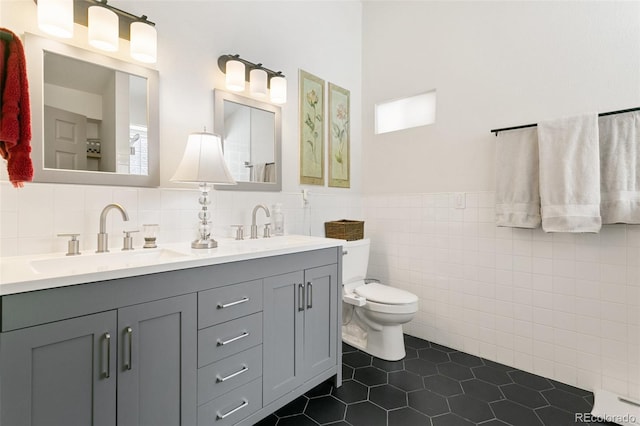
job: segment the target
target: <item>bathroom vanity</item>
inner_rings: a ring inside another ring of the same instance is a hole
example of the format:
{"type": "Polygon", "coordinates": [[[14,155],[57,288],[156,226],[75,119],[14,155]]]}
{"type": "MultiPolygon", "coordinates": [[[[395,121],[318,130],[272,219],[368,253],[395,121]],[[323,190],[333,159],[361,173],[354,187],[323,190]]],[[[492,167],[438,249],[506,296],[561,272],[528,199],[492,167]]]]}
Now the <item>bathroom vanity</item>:
{"type": "Polygon", "coordinates": [[[332,376],[341,385],[340,322],[340,286],[342,251],[339,240],[293,236],[243,242],[222,241],[219,248],[202,253],[177,245],[171,252],[136,250],[138,255],[160,253],[122,266],[123,253],[91,254],[70,260],[61,255],[38,258],[5,258],[1,260],[0,425],[60,425],[83,424],[106,425],[251,425],[332,376]],[[105,269],[101,256],[113,256],[115,266],[105,269]]]}

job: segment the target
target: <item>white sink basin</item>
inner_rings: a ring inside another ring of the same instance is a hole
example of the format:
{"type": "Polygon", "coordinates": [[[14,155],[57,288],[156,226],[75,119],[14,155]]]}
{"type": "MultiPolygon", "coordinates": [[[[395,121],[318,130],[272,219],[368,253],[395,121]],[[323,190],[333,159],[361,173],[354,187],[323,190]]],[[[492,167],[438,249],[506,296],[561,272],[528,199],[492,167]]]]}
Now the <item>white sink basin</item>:
{"type": "Polygon", "coordinates": [[[67,275],[90,272],[95,272],[113,270],[165,262],[186,257],[189,255],[168,249],[152,249],[150,250],[137,250],[120,252],[84,254],[73,256],[34,260],[29,263],[34,272],[44,274],[63,274],[67,275]]]}

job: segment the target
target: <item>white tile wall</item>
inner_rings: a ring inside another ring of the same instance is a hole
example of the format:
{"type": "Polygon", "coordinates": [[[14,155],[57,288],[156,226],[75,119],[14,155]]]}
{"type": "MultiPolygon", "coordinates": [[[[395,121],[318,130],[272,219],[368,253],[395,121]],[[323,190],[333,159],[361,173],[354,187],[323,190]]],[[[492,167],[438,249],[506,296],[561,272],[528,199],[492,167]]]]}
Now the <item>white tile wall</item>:
{"type": "Polygon", "coordinates": [[[598,234],[547,234],[540,230],[497,228],[494,224],[494,194],[490,192],[466,193],[466,209],[454,209],[454,193],[364,196],[365,229],[372,242],[369,274],[417,294],[420,299],[420,309],[415,319],[404,327],[407,333],[586,389],[604,388],[640,400],[640,225],[608,225],[598,234]]]}
{"type": "MultiPolygon", "coordinates": [[[[126,209],[131,220],[124,222],[117,211],[109,212],[107,230],[110,235],[109,243],[111,250],[120,250],[122,230],[141,230],[144,223],[156,223],[160,225],[158,244],[193,240],[196,236],[200,206],[198,202],[199,192],[197,188],[189,189],[131,188],[100,186],[45,184],[32,183],[20,189],[14,189],[9,182],[0,182],[0,257],[66,251],[67,237],[56,237],[60,233],[80,233],[81,251],[95,251],[100,212],[106,204],[113,202],[121,203],[126,209]]],[[[316,193],[311,189],[308,206],[304,208],[301,193],[285,193],[212,191],[213,237],[233,237],[231,224],[244,224],[248,236],[252,208],[260,202],[270,208],[276,202],[283,203],[286,233],[324,236],[324,221],[346,218],[361,219],[361,198],[344,190],[337,190],[333,193],[316,193]]],[[[141,232],[134,235],[134,247],[141,247],[144,241],[141,232]]],[[[260,211],[256,222],[260,225],[268,221],[260,211]]]]}
{"type": "MultiPolygon", "coordinates": [[[[466,193],[466,209],[454,209],[453,193],[358,196],[342,190],[322,194],[311,191],[309,206],[304,208],[301,193],[213,192],[214,237],[232,237],[231,224],[249,224],[253,205],[283,202],[286,233],[324,235],[323,222],[342,218],[365,219],[365,233],[373,239],[369,274],[419,295],[421,308],[415,320],[404,328],[407,333],[590,390],[602,387],[640,400],[640,225],[609,225],[598,234],[573,235],[494,227],[493,193],[466,193]]],[[[153,189],[51,184],[31,184],[17,191],[8,182],[0,182],[0,257],[66,251],[66,239],[55,236],[59,233],[81,232],[81,250],[95,251],[99,213],[106,204],[119,201],[128,210],[131,220],[125,224],[115,212],[110,213],[108,227],[111,249],[120,249],[120,235],[123,229],[140,229],[143,223],[160,223],[159,243],[189,241],[195,237],[199,207],[197,189],[153,189]]],[[[142,246],[142,235],[134,234],[136,247],[142,246]]],[[[267,220],[259,215],[259,225],[267,220]]]]}

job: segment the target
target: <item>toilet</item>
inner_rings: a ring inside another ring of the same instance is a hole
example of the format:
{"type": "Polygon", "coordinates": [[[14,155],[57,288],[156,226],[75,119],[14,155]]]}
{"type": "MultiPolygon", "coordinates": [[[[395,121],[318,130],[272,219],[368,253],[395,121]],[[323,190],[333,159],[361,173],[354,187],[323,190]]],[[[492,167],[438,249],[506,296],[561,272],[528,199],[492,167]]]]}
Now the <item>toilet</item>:
{"type": "Polygon", "coordinates": [[[402,325],[412,320],[418,309],[418,297],[410,292],[396,288],[374,281],[365,279],[368,265],[370,243],[370,239],[362,239],[343,243],[343,295],[342,340],[346,343],[379,358],[390,361],[396,361],[405,357],[405,351],[402,325]]]}

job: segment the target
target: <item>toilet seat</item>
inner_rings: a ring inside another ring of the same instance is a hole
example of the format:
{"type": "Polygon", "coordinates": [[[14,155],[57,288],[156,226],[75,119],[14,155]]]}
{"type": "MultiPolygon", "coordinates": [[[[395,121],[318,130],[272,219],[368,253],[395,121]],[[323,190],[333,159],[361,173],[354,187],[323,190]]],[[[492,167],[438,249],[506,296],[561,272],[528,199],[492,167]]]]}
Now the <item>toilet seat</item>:
{"type": "Polygon", "coordinates": [[[417,301],[405,304],[394,304],[396,305],[389,304],[379,303],[367,300],[366,304],[360,308],[362,309],[369,310],[375,312],[393,314],[415,314],[418,310],[418,303],[417,301]]]}
{"type": "Polygon", "coordinates": [[[412,293],[404,290],[377,283],[369,283],[355,288],[355,293],[367,299],[368,301],[386,305],[402,305],[414,303],[417,303],[418,297],[412,293]]]}

